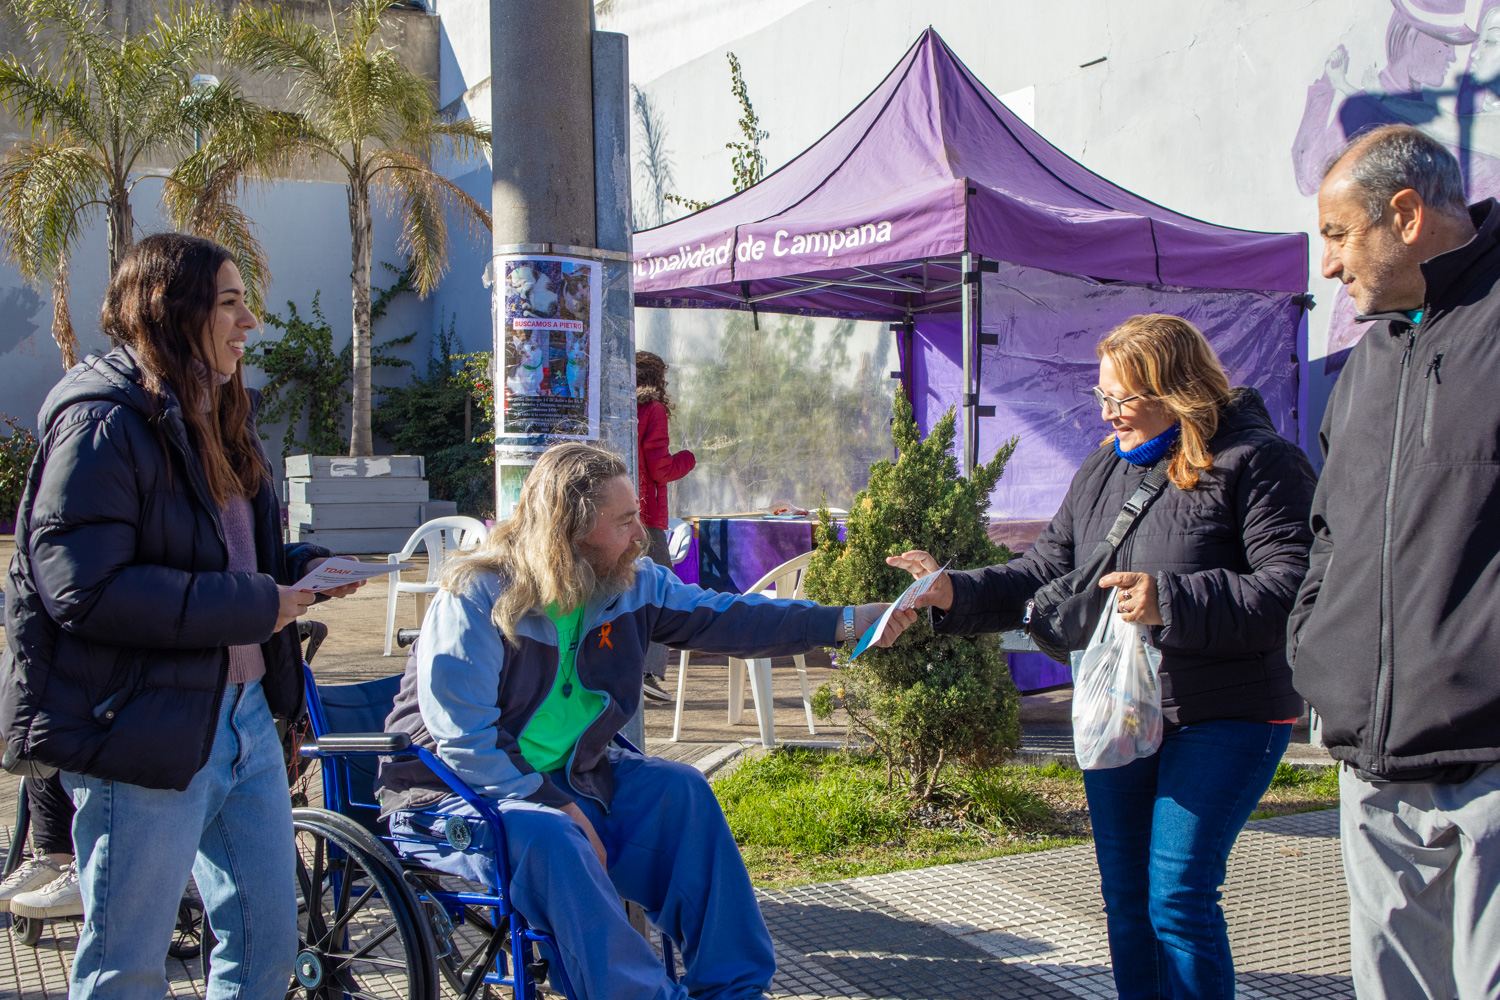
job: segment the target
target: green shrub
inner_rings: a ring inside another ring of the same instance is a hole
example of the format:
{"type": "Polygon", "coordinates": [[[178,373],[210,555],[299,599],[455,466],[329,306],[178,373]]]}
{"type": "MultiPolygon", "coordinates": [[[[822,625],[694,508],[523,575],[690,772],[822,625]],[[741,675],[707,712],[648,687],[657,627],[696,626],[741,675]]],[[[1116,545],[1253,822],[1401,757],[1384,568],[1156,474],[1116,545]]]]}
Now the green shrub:
{"type": "Polygon", "coordinates": [[[399,453],[423,454],[431,498],[456,502],[460,514],[491,518],[495,511],[494,427],[492,381],[488,378],[490,353],[454,354],[455,330],[451,320],[448,330],[440,332],[424,373],[414,374],[408,385],[383,389],[383,400],[372,416],[372,425],[399,453]]]}
{"type": "MultiPolygon", "coordinates": [[[[320,293],[313,294],[310,319],[302,317],[293,301],[287,301],[287,314],[266,313],[265,323],[282,331],[280,339],[259,341],[245,351],[245,363],[260,368],[269,378],[262,389],[264,404],[258,419],[262,426],[284,420],[285,426],[280,454],[284,458],[297,449],[313,455],[340,455],[349,449],[342,427],[353,402],[348,386],[352,373],[352,340],[336,353],[332,348],[333,330],[320,307],[320,293]],[[306,429],[301,437],[297,431],[304,425],[306,429]]],[[[391,348],[413,341],[416,332],[372,346],[372,367],[402,367],[411,364],[393,355],[391,348]]],[[[371,308],[372,321],[383,316],[395,295],[412,289],[409,272],[400,272],[396,284],[378,291],[371,308]]]]}
{"type": "MultiPolygon", "coordinates": [[[[937,635],[923,614],[890,649],[870,648],[856,662],[843,659],[850,649],[837,651],[838,674],[819,693],[814,708],[825,716],[839,703],[847,711],[852,731],[867,737],[886,759],[892,777],[899,775],[912,799],[931,800],[940,789],[945,766],[954,763],[979,768],[999,763],[1020,745],[1019,696],[995,636],[961,637],[937,635]]],[[[895,397],[893,434],[900,457],[872,464],[868,488],[855,496],[847,524],[847,540],[840,540],[828,511],[820,510],[815,549],[807,575],[807,596],[823,604],[854,604],[894,600],[911,581],[909,574],[885,564],[886,557],[921,548],[958,571],[1007,561],[1010,551],[989,541],[984,525],[989,496],[1016,444],[1013,438],[969,478],[960,477],[952,450],[956,415],[951,408],[924,442],[919,437],[910,406],[899,390],[895,397]]]]}
{"type": "Polygon", "coordinates": [[[1017,777],[999,767],[964,771],[954,783],[954,791],[959,794],[961,808],[969,820],[986,826],[997,825],[1012,830],[1026,830],[1038,828],[1050,818],[1051,810],[1044,799],[1017,777]]]}
{"type": "Polygon", "coordinates": [[[10,434],[0,434],[0,522],[9,522],[14,518],[21,500],[30,466],[38,445],[36,437],[27,427],[20,425],[16,419],[0,412],[0,421],[9,426],[10,434]]]}

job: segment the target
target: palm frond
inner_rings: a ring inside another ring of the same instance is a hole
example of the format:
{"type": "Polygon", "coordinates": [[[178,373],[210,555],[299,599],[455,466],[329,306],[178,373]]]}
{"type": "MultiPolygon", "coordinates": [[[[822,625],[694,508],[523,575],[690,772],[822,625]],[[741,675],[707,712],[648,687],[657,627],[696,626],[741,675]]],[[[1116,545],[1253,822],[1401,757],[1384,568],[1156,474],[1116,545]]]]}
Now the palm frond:
{"type": "Polygon", "coordinates": [[[83,83],[75,78],[52,78],[24,63],[13,54],[0,59],[0,101],[34,134],[43,129],[54,131],[66,130],[100,145],[104,138],[103,124],[88,100],[88,93],[83,83]]]}
{"type": "Polygon", "coordinates": [[[320,79],[326,76],[334,54],[330,49],[330,39],[314,25],[298,22],[281,7],[244,4],[236,10],[224,47],[225,55],[254,72],[293,74],[303,78],[320,79]]]}
{"type": "Polygon", "coordinates": [[[3,232],[4,251],[27,282],[39,282],[50,276],[60,260],[71,256],[83,224],[103,207],[108,180],[92,150],[77,144],[66,134],[54,138],[46,137],[18,144],[0,162],[0,228],[3,232]]]}
{"type": "Polygon", "coordinates": [[[59,64],[84,66],[87,72],[95,72],[112,61],[115,54],[113,46],[109,44],[105,10],[97,3],[68,0],[4,0],[5,7],[22,29],[36,51],[38,65],[47,62],[55,55],[59,64]]]}
{"type": "Polygon", "coordinates": [[[489,211],[450,180],[434,171],[426,160],[403,152],[388,151],[380,157],[370,179],[379,192],[392,199],[402,227],[396,248],[407,258],[415,287],[423,297],[434,288],[446,272],[449,242],[447,215],[450,208],[465,221],[467,233],[474,238],[491,228],[492,220],[489,211]]]}

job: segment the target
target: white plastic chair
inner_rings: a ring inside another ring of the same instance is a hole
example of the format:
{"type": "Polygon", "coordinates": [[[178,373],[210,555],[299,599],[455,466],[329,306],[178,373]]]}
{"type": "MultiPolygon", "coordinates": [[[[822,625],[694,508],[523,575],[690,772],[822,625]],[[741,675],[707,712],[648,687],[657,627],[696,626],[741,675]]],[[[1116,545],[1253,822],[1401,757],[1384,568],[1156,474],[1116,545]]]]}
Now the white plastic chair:
{"type": "Polygon", "coordinates": [[[391,656],[398,598],[403,592],[415,595],[417,602],[417,622],[419,626],[425,611],[426,597],[437,593],[446,558],[454,553],[475,548],[485,540],[488,530],[482,521],[468,516],[448,516],[428,521],[416,529],[400,552],[388,554],[388,562],[394,564],[406,561],[420,548],[425,547],[428,555],[427,577],[424,582],[401,581],[399,572],[390,574],[385,635],[384,656],[391,656]]]}
{"type": "Polygon", "coordinates": [[[687,556],[693,536],[693,526],[688,522],[674,518],[669,518],[667,546],[669,558],[673,566],[684,561],[687,556]]]}
{"type": "MultiPolygon", "coordinates": [[[[744,699],[744,679],[748,672],[763,746],[770,747],[775,745],[770,658],[737,659],[729,658],[729,688],[728,721],[732,726],[742,720],[744,699]]],[[[773,569],[746,591],[770,597],[800,599],[805,598],[804,579],[812,554],[808,552],[794,558],[773,569]]],[[[672,741],[678,741],[685,697],[685,684],[690,652],[684,649],[680,655],[678,684],[672,741]]],[[[794,658],[799,677],[809,734],[816,735],[805,657],[798,653],[794,658]]]]}

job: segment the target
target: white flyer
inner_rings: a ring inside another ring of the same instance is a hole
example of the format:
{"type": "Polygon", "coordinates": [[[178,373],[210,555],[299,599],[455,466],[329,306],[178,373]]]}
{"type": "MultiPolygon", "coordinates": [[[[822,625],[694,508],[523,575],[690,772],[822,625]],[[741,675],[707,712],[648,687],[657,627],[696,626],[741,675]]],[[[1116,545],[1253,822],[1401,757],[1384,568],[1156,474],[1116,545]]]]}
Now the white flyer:
{"type": "Polygon", "coordinates": [[[333,589],[364,580],[412,568],[413,563],[369,563],[346,557],[330,557],[291,586],[294,590],[315,592],[333,589]]]}

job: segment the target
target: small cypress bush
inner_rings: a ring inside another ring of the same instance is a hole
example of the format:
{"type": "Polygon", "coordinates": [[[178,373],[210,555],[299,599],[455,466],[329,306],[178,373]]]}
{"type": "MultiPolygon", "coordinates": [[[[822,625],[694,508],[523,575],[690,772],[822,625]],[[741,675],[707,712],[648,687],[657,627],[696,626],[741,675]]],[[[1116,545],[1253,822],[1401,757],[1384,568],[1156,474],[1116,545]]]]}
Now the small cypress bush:
{"type": "MultiPolygon", "coordinates": [[[[887,760],[888,785],[900,778],[912,800],[929,801],[941,792],[945,766],[956,763],[979,768],[999,763],[1020,745],[1019,696],[995,636],[965,638],[937,635],[923,614],[890,649],[871,648],[854,661],[844,659],[853,647],[835,651],[838,673],[815,694],[814,710],[826,719],[841,704],[855,732],[867,738],[887,760]]],[[[956,415],[952,408],[921,441],[909,403],[900,391],[895,398],[893,432],[899,459],[872,464],[868,488],[855,496],[842,541],[827,509],[819,511],[815,550],[807,575],[807,595],[820,603],[841,605],[893,600],[912,582],[909,574],[885,564],[885,557],[920,548],[957,571],[1008,561],[1010,550],[991,542],[984,528],[988,499],[1016,444],[1014,437],[968,479],[961,477],[952,454],[956,415]]]]}

